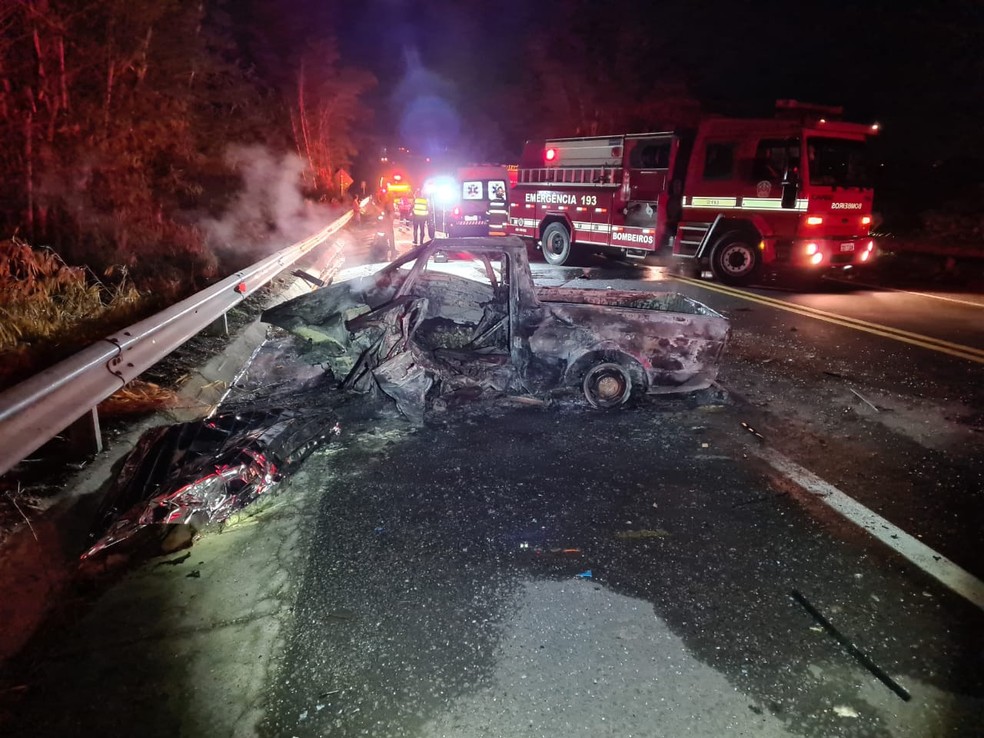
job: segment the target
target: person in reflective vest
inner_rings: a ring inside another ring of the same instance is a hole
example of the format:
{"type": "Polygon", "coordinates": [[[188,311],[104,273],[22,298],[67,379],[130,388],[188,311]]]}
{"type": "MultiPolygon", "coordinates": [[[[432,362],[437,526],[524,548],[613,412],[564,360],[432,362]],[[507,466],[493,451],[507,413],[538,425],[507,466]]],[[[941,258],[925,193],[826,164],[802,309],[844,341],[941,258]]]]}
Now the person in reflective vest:
{"type": "Polygon", "coordinates": [[[418,245],[423,243],[429,218],[429,202],[417,189],[413,203],[413,244],[418,245]]]}

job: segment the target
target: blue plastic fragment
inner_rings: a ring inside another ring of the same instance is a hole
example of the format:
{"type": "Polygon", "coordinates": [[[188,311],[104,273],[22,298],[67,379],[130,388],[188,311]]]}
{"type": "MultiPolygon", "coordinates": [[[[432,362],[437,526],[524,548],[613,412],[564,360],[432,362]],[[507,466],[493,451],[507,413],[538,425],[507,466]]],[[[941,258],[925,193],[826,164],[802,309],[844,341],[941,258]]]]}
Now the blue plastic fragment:
{"type": "Polygon", "coordinates": [[[578,578],[592,578],[593,574],[592,575],[592,570],[587,570],[577,575],[578,578]]]}

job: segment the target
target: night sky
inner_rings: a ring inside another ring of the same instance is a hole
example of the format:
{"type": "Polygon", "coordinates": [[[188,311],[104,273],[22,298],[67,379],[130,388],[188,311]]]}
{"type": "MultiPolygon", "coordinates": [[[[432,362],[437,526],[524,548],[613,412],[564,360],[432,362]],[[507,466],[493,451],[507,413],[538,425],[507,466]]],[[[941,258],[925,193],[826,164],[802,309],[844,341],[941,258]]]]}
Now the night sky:
{"type": "Polygon", "coordinates": [[[338,38],[345,61],[372,69],[380,82],[372,102],[377,114],[371,130],[392,143],[409,143],[415,123],[433,113],[437,121],[425,138],[429,146],[444,135],[448,140],[476,129],[486,146],[516,156],[533,123],[521,118],[536,102],[529,99],[530,59],[535,51],[551,54],[573,75],[590,75],[571,42],[622,53],[621,79],[681,82],[706,112],[770,115],[776,98],[791,98],[845,106],[847,119],[884,125],[880,146],[889,158],[913,157],[926,161],[956,157],[981,157],[984,74],[980,45],[984,35],[984,4],[978,0],[941,0],[931,3],[867,0],[845,3],[720,0],[653,2],[558,0],[456,0],[367,0],[338,5],[328,13],[320,0],[290,0],[300,17],[319,18],[308,30],[321,26],[338,38]]]}

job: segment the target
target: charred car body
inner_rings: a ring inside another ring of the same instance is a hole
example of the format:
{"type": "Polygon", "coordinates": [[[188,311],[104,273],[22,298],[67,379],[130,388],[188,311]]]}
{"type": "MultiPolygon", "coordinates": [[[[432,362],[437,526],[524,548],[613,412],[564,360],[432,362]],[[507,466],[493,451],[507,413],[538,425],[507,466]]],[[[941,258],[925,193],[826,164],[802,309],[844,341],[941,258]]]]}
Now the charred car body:
{"type": "Polygon", "coordinates": [[[681,392],[705,388],[714,380],[729,331],[727,319],[700,303],[674,292],[646,292],[536,287],[532,281],[525,244],[518,238],[438,239],[405,254],[371,276],[329,286],[266,311],[262,318],[309,341],[307,360],[326,363],[345,388],[361,391],[383,390],[411,420],[422,421],[426,399],[461,390],[490,390],[513,394],[538,394],[562,386],[580,386],[589,402],[598,408],[622,405],[635,393],[681,392]]]}
{"type": "Polygon", "coordinates": [[[154,538],[162,537],[172,526],[183,525],[198,530],[212,523],[219,523],[273,489],[281,476],[291,471],[329,435],[339,432],[328,409],[255,408],[250,410],[231,410],[197,421],[153,428],[146,432],[129,455],[104,499],[91,535],[94,542],[81,558],[88,559],[125,541],[132,542],[143,532],[154,531],[154,538]]]}

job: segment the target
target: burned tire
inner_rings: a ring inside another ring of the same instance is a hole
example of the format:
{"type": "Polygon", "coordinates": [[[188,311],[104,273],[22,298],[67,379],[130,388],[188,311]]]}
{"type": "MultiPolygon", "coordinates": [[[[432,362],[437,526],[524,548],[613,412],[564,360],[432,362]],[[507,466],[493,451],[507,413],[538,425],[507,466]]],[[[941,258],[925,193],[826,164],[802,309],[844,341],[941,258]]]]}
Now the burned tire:
{"type": "Polygon", "coordinates": [[[568,230],[563,223],[553,222],[546,227],[541,238],[541,248],[543,256],[546,262],[553,265],[562,265],[569,259],[571,250],[571,238],[568,230]]]}
{"type": "Polygon", "coordinates": [[[585,375],[582,384],[582,389],[587,400],[593,407],[601,409],[611,409],[625,404],[631,396],[633,387],[631,375],[622,365],[612,362],[607,362],[592,366],[585,375]]]}
{"type": "Polygon", "coordinates": [[[716,243],[711,256],[711,270],[717,279],[726,284],[738,286],[750,283],[757,277],[761,267],[761,253],[749,235],[741,232],[731,232],[723,235],[716,243]]]}

